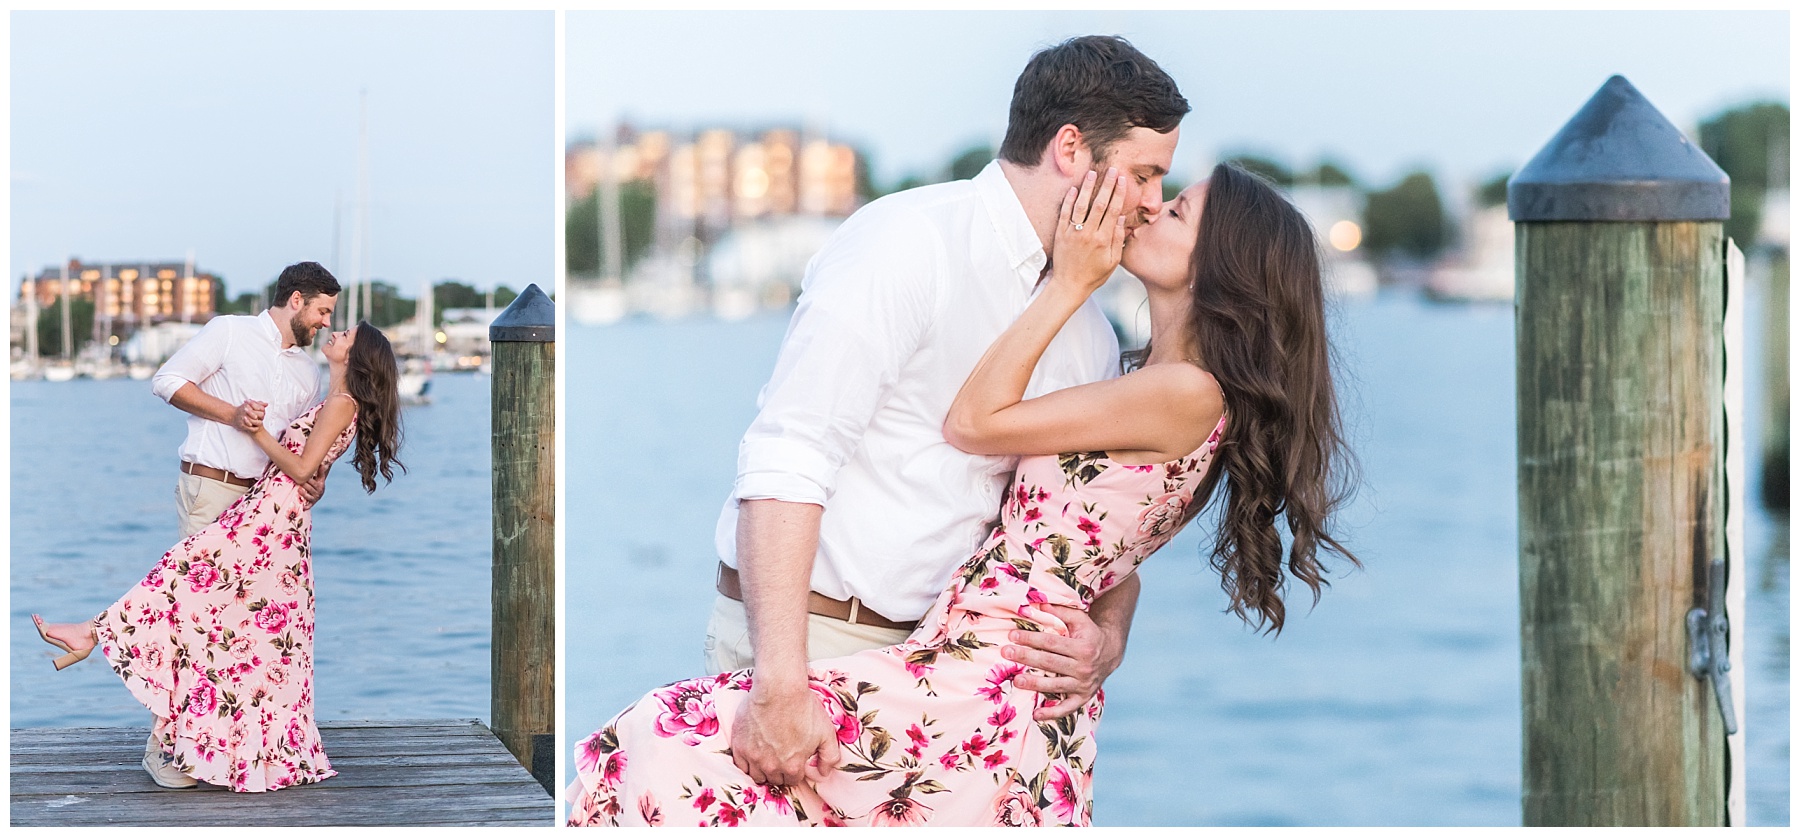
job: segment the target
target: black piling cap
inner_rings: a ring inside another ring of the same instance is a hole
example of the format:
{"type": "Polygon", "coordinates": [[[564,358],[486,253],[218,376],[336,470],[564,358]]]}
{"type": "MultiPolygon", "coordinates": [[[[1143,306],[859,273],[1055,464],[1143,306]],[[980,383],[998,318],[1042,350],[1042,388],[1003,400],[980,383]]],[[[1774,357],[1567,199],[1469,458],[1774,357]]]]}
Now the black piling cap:
{"type": "Polygon", "coordinates": [[[490,324],[489,335],[491,342],[555,342],[555,303],[533,282],[490,324]]]}
{"type": "Polygon", "coordinates": [[[1625,78],[1615,74],[1508,183],[1508,214],[1513,221],[1718,221],[1730,217],[1729,178],[1715,162],[1684,136],[1625,78]]]}

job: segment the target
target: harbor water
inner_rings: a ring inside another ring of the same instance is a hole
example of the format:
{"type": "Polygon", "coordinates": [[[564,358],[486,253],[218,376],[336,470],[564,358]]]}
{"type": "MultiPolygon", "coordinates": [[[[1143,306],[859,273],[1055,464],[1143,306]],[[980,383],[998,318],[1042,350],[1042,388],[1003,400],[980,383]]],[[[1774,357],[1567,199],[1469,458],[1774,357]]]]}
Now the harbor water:
{"type": "MultiPolygon", "coordinates": [[[[314,510],[313,550],[317,620],[315,642],[318,719],[487,718],[489,707],[491,491],[488,376],[437,375],[431,383],[433,404],[404,408],[401,459],[409,471],[367,495],[347,455],[332,468],[325,495],[314,510]]],[[[174,487],[186,416],[153,396],[149,382],[122,379],[11,383],[11,726],[16,727],[138,726],[150,720],[98,655],[61,673],[50,666],[51,648],[40,641],[28,618],[33,611],[54,622],[92,618],[128,590],[177,540],[174,487]]]]}
{"type": "MultiPolygon", "coordinates": [[[[1255,634],[1222,612],[1226,600],[1200,552],[1211,531],[1205,516],[1148,562],[1125,665],[1109,679],[1095,778],[1095,822],[1104,825],[1520,825],[1521,751],[1513,316],[1510,306],[1440,306],[1386,294],[1374,300],[1339,302],[1333,319],[1351,440],[1362,464],[1361,489],[1342,524],[1365,569],[1339,572],[1315,609],[1302,592],[1290,592],[1290,620],[1279,639],[1255,634]]],[[[701,647],[714,576],[713,526],[733,478],[737,447],[786,328],[785,312],[737,322],[628,320],[611,326],[570,326],[563,346],[566,377],[565,772],[574,743],[648,689],[702,672],[701,647]]],[[[1748,820],[1753,826],[1788,823],[1788,529],[1786,520],[1753,507],[1747,515],[1748,622],[1746,643],[1748,820]]],[[[1758,439],[1754,391],[1744,438],[1758,439]]]]}

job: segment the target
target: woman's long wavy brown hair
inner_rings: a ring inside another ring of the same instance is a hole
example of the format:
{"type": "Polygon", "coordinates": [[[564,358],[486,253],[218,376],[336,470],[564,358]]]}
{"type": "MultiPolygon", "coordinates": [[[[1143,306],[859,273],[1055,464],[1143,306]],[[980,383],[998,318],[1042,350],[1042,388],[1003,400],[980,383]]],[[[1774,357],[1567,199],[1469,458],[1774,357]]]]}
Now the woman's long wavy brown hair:
{"type": "Polygon", "coordinates": [[[1318,239],[1304,216],[1267,181],[1239,167],[1222,163],[1211,172],[1190,267],[1192,294],[1190,325],[1197,339],[1200,365],[1219,382],[1228,418],[1210,470],[1196,492],[1190,515],[1205,507],[1222,484],[1225,505],[1209,560],[1221,575],[1221,585],[1230,598],[1229,611],[1255,627],[1278,635],[1285,621],[1283,551],[1277,518],[1284,517],[1292,540],[1285,571],[1311,589],[1315,606],[1326,582],[1318,551],[1329,548],[1359,567],[1360,563],[1326,528],[1328,518],[1349,499],[1355,465],[1343,437],[1331,370],[1318,239]]]}
{"type": "Polygon", "coordinates": [[[358,405],[353,462],[366,492],[373,493],[376,487],[375,477],[377,472],[391,484],[394,467],[406,468],[397,457],[401,441],[398,383],[399,366],[391,344],[381,331],[366,321],[361,321],[346,360],[346,389],[358,405]]]}

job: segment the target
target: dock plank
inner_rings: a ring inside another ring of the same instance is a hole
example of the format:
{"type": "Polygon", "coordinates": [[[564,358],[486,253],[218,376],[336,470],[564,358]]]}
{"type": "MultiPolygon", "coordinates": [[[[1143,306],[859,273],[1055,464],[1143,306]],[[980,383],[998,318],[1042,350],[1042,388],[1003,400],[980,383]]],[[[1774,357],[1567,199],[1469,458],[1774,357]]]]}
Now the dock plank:
{"type": "Polygon", "coordinates": [[[405,719],[389,721],[325,722],[319,727],[336,776],[323,782],[258,794],[238,794],[209,784],[188,790],[167,790],[153,784],[139,765],[148,728],[12,729],[11,734],[11,824],[16,826],[89,825],[214,825],[247,826],[310,825],[553,825],[554,801],[485,726],[474,720],[405,719]]]}

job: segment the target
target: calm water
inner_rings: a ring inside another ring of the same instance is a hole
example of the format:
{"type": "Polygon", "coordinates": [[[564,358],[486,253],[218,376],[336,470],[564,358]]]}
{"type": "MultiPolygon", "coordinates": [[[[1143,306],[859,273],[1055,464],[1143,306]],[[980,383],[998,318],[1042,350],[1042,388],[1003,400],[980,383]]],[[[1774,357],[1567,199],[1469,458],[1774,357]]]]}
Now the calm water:
{"type": "MultiPolygon", "coordinates": [[[[402,459],[411,471],[366,496],[347,458],[333,468],[326,494],[315,510],[313,542],[317,600],[316,693],[319,719],[486,718],[488,711],[491,518],[488,408],[490,378],[439,374],[433,381],[434,404],[405,409],[402,459]]],[[[28,620],[33,610],[56,622],[89,618],[117,600],[176,540],[174,493],[178,447],[185,433],[184,415],[153,396],[146,380],[11,384],[11,725],[15,727],[143,725],[150,717],[98,657],[58,673],[28,620]]]]}
{"type": "MultiPolygon", "coordinates": [[[[1198,556],[1205,528],[1198,523],[1149,562],[1126,663],[1110,680],[1096,779],[1096,822],[1111,825],[1518,825],[1521,749],[1512,311],[1507,307],[1435,307],[1400,297],[1343,306],[1338,339],[1351,380],[1347,405],[1365,485],[1345,523],[1367,570],[1339,576],[1315,611],[1299,604],[1278,641],[1252,634],[1222,613],[1225,598],[1198,556]]],[[[566,739],[577,740],[649,688],[701,672],[700,646],[712,593],[714,521],[733,477],[736,447],[785,331],[785,314],[733,324],[703,321],[570,328],[564,347],[567,376],[566,739]]],[[[1788,822],[1788,527],[1758,511],[1749,516],[1748,765],[1750,824],[1774,825],[1788,822]]]]}

